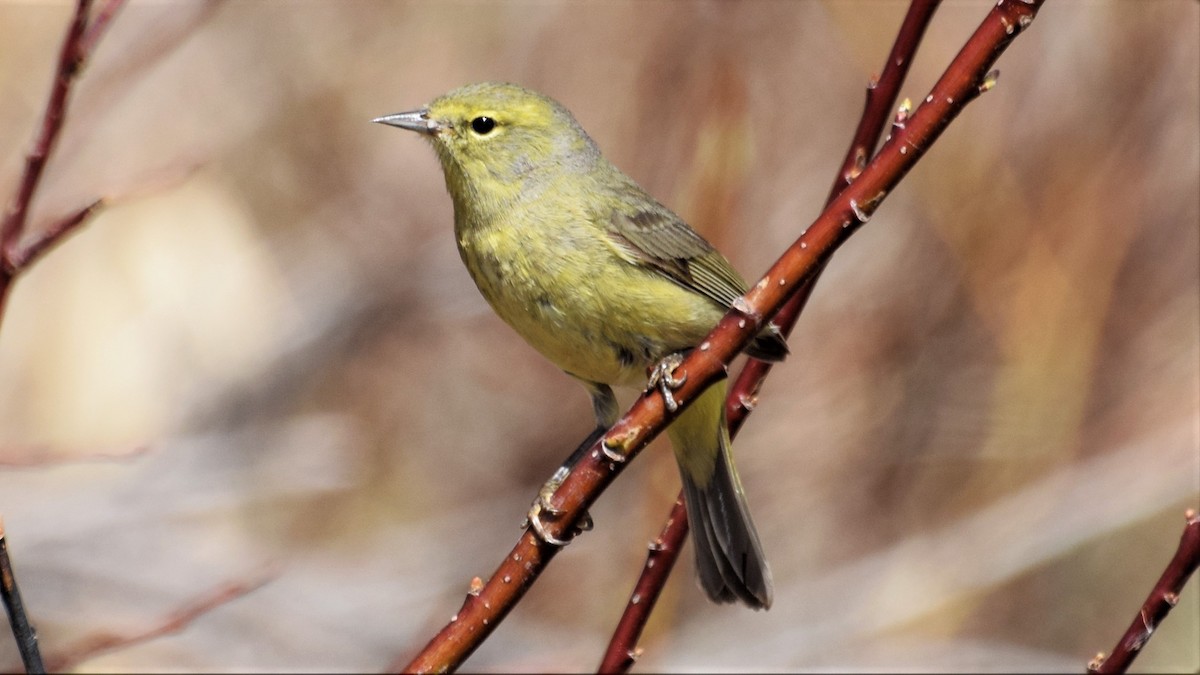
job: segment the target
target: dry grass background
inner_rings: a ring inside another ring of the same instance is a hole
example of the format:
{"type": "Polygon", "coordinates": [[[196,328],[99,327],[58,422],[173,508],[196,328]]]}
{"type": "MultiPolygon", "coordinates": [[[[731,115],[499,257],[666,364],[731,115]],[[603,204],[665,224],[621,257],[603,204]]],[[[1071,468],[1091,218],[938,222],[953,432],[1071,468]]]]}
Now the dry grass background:
{"type": "MultiPolygon", "coordinates": [[[[432,151],[416,138],[368,122],[469,82],[502,78],[548,92],[571,108],[612,160],[697,226],[752,279],[817,214],[860,111],[863,87],[888,50],[906,3],[858,0],[819,2],[133,2],[119,17],[77,90],[67,128],[35,207],[34,226],[100,195],[117,201],[16,286],[0,337],[0,502],[23,591],[47,655],[61,654],[95,631],[138,632],[217,584],[279,570],[267,586],[201,617],[183,632],[86,660],[84,670],[374,670],[420,647],[457,608],[472,576],[487,576],[511,543],[534,491],[592,423],[586,396],[492,316],[459,263],[451,234],[451,209],[432,151]]],[[[1183,0],[1138,3],[1053,1],[1000,61],[1000,85],[973,104],[830,267],[738,444],[739,465],[777,581],[776,606],[766,614],[709,605],[693,585],[688,551],[648,631],[639,670],[804,670],[1079,671],[1095,651],[1110,649],[1175,548],[1184,510],[1200,498],[1200,4],[1183,0]]],[[[468,665],[473,670],[591,670],[678,485],[665,444],[642,457],[594,509],[598,529],[571,546],[468,665]]],[[[0,2],[0,185],[12,186],[42,105],[70,8],[65,2],[0,2]]],[[[903,93],[918,101],[986,11],[988,2],[949,2],[935,20],[903,93]]],[[[1195,579],[1134,670],[1194,672],[1200,664],[1200,596],[1195,579]]],[[[0,639],[0,665],[18,663],[12,641],[0,639]]]]}

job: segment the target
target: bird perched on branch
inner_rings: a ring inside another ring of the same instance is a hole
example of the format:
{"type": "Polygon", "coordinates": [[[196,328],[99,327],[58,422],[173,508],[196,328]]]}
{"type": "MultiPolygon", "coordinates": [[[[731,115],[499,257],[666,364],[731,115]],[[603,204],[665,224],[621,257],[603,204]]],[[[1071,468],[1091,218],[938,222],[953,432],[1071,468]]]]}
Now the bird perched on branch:
{"type": "MultiPolygon", "coordinates": [[[[378,122],[418,132],[431,142],[441,163],[455,212],[455,233],[461,257],[480,291],[498,315],[544,356],[584,385],[591,396],[598,427],[547,484],[530,513],[531,523],[544,540],[562,544],[544,531],[537,517],[550,506],[547,498],[577,460],[618,418],[618,406],[610,385],[643,385],[651,373],[651,386],[661,386],[668,407],[674,406],[671,389],[680,385],[671,374],[683,353],[697,345],[748,287],[723,256],[673,212],[661,205],[606,159],[567,109],[548,97],[511,84],[485,83],[461,87],[438,98],[424,108],[377,118],[378,122]]],[[[740,601],[757,609],[771,605],[771,578],[732,458],[724,405],[727,387],[724,380],[710,387],[668,427],[683,484],[701,587],[716,602],[740,601]]],[[[768,325],[745,350],[754,357],[774,361],[786,356],[787,346],[775,325],[768,325]]]]}

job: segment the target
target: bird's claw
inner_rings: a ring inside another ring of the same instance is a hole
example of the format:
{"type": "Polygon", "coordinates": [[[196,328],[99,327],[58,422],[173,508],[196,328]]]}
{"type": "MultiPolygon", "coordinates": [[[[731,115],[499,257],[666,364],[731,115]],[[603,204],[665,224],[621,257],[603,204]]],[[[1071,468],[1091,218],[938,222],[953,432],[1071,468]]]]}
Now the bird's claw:
{"type": "Polygon", "coordinates": [[[551,534],[545,527],[540,518],[540,504],[536,503],[530,511],[524,526],[531,527],[537,537],[548,544],[558,547],[564,547],[570,543],[570,539],[560,539],[551,534]]]}
{"type": "Polygon", "coordinates": [[[541,488],[537,497],[533,502],[522,526],[531,528],[538,537],[548,544],[559,547],[564,547],[576,536],[581,533],[592,529],[594,524],[590,514],[586,512],[581,515],[568,539],[562,539],[551,534],[542,521],[543,513],[555,518],[563,514],[564,510],[554,506],[551,499],[554,493],[565,479],[569,472],[565,467],[561,467],[541,488]]]}
{"type": "Polygon", "coordinates": [[[568,470],[564,467],[560,467],[550,479],[546,481],[540,489],[536,500],[531,508],[530,514],[543,511],[554,517],[561,515],[563,511],[553,505],[551,498],[553,494],[561,485],[568,474],[568,470]]]}
{"type": "Polygon", "coordinates": [[[626,455],[622,453],[618,445],[611,446],[607,440],[601,443],[601,450],[606,457],[611,461],[615,463],[625,463],[628,459],[626,455]]]}
{"type": "Polygon", "coordinates": [[[673,373],[683,361],[683,354],[675,353],[664,358],[652,368],[649,378],[647,390],[656,388],[662,393],[666,408],[671,412],[675,412],[679,407],[672,392],[682,386],[687,380],[687,373],[679,377],[674,377],[673,373]]]}

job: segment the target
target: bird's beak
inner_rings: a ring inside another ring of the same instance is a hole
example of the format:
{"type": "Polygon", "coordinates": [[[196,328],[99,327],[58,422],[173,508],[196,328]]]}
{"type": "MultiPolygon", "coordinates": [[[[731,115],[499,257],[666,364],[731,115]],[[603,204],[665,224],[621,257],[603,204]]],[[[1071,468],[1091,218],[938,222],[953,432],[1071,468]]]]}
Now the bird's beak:
{"type": "Polygon", "coordinates": [[[429,118],[428,108],[398,113],[377,118],[371,121],[397,127],[428,135],[432,135],[440,128],[436,121],[429,118]]]}

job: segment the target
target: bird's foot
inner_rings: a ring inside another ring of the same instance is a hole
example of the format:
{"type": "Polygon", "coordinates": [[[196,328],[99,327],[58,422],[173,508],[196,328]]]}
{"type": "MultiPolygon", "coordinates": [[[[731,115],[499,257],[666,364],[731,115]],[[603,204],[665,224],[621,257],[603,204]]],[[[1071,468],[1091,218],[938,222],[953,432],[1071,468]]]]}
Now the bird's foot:
{"type": "Polygon", "coordinates": [[[682,386],[686,381],[687,377],[686,373],[680,377],[675,377],[673,373],[683,361],[684,357],[682,353],[672,353],[652,367],[648,382],[647,391],[657,388],[662,394],[666,408],[671,412],[678,410],[678,405],[672,392],[682,386]]]}
{"type": "Polygon", "coordinates": [[[561,466],[555,473],[540,489],[537,497],[532,504],[522,527],[531,527],[536,535],[548,544],[561,547],[567,545],[577,534],[593,529],[593,522],[589,514],[585,512],[573,528],[570,538],[564,539],[555,536],[548,531],[542,520],[543,513],[553,518],[560,516],[565,512],[552,503],[552,497],[554,493],[561,485],[569,473],[569,469],[561,466]]]}

